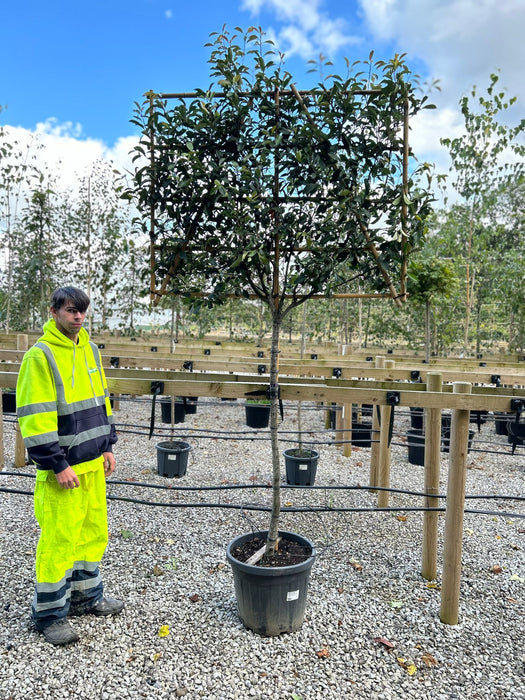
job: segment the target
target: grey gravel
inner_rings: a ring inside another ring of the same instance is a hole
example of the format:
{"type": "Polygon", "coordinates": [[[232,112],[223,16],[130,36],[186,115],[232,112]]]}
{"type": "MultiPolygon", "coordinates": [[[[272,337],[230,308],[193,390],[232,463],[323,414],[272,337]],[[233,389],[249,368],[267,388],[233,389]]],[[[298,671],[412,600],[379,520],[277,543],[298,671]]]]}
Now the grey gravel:
{"type": "MultiPolygon", "coordinates": [[[[317,700],[347,698],[490,699],[525,699],[525,520],[500,513],[525,514],[524,502],[497,500],[469,501],[468,507],[493,511],[494,515],[465,515],[459,625],[444,625],[439,618],[444,515],[440,516],[438,579],[429,583],[420,575],[423,514],[403,511],[403,506],[422,506],[421,498],[393,493],[390,504],[400,510],[389,513],[282,514],[281,526],[310,538],[319,552],[310,581],[305,623],[296,633],[266,639],[244,629],[237,615],[232,573],[225,556],[228,541],[252,528],[266,528],[267,514],[229,509],[155,507],[115,500],[109,500],[110,541],[102,567],[107,594],[126,599],[126,610],[117,618],[74,618],[82,640],[66,648],[51,647],[31,626],[29,615],[38,529],[29,495],[0,493],[0,699],[57,698],[177,698],[219,700],[262,698],[317,700]],[[389,641],[393,648],[375,640],[380,637],[389,641]],[[167,637],[158,634],[167,625],[167,637]],[[409,676],[410,663],[417,669],[409,676]]],[[[132,487],[127,479],[173,487],[215,485],[223,483],[268,483],[271,474],[269,441],[253,440],[255,432],[245,426],[243,403],[200,398],[197,412],[175,426],[177,436],[185,435],[192,446],[186,477],[170,480],[157,475],[155,445],[162,437],[147,438],[151,403],[143,399],[122,402],[116,417],[118,424],[140,425],[141,435],[121,431],[116,451],[118,469],[113,478],[127,481],[125,485],[109,484],[108,494],[167,503],[269,503],[269,492],[255,489],[220,492],[160,490],[132,487]],[[203,438],[201,430],[232,431],[228,440],[203,438]]],[[[524,496],[525,464],[523,447],[512,457],[506,438],[496,435],[489,420],[476,435],[468,461],[467,494],[524,496]]],[[[368,484],[370,449],[355,449],[348,458],[333,444],[334,433],[324,430],[324,410],[307,403],[303,412],[307,436],[321,451],[315,485],[368,484]]],[[[408,464],[404,435],[410,418],[397,409],[391,471],[392,487],[422,492],[424,468],[408,464]]],[[[368,491],[283,490],[284,500],[292,503],[373,508],[376,496],[368,491]]],[[[14,422],[4,424],[5,470],[0,475],[0,487],[32,491],[32,479],[4,474],[14,470],[14,422]]],[[[282,446],[285,450],[297,429],[296,407],[286,404],[282,446]]],[[[446,494],[447,456],[442,454],[441,492],[446,494]]],[[[17,474],[32,474],[32,467],[24,467],[17,474]]],[[[157,429],[164,427],[157,407],[157,429]]]]}

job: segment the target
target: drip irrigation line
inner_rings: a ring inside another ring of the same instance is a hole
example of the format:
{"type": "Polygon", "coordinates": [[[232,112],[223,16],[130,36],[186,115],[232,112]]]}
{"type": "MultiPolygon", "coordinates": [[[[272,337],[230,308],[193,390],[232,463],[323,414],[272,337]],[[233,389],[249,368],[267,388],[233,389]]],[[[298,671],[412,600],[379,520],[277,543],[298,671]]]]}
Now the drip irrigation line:
{"type": "MultiPolygon", "coordinates": [[[[207,486],[178,486],[155,484],[125,480],[107,480],[107,485],[117,485],[129,487],[136,487],[177,492],[216,491],[221,491],[251,489],[260,489],[269,490],[273,488],[271,484],[263,483],[241,484],[226,484],[207,486]]],[[[296,490],[321,491],[385,491],[393,494],[406,495],[427,498],[439,498],[446,499],[446,494],[433,494],[389,487],[385,487],[366,485],[317,485],[307,486],[288,484],[281,484],[282,489],[296,490]]],[[[525,497],[502,494],[466,494],[464,500],[505,500],[525,502],[525,497]]],[[[34,474],[3,471],[0,475],[19,476],[36,479],[34,474]]],[[[15,491],[15,493],[33,493],[15,491]]]]}

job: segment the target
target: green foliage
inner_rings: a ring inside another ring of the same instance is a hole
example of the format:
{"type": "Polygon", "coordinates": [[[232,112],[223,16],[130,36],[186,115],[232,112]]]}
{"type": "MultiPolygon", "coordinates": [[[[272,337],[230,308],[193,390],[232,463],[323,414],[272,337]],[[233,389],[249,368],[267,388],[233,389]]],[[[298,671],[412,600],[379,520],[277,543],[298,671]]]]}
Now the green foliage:
{"type": "Polygon", "coordinates": [[[292,76],[284,69],[282,59],[259,30],[251,28],[245,35],[215,34],[211,49],[211,75],[215,83],[191,100],[180,99],[175,105],[152,95],[137,108],[133,122],[143,130],[136,152],[137,167],[133,186],[125,194],[141,209],[143,231],[149,231],[149,216],[154,211],[155,225],[154,241],[160,253],[155,271],[159,282],[169,276],[169,293],[201,294],[197,303],[222,304],[229,295],[253,296],[272,306],[280,316],[315,293],[331,293],[353,280],[368,279],[375,288],[385,290],[385,274],[397,281],[400,264],[422,237],[429,208],[429,193],[418,188],[416,166],[403,193],[400,132],[406,103],[411,116],[424,107],[425,99],[416,97],[407,66],[399,55],[389,62],[366,63],[345,79],[335,75],[302,97],[293,92],[292,76]],[[401,206],[404,201],[408,210],[402,238],[401,206]],[[144,157],[152,152],[154,159],[144,165],[144,157]],[[372,253],[372,246],[378,251],[378,261],[372,253]]]}

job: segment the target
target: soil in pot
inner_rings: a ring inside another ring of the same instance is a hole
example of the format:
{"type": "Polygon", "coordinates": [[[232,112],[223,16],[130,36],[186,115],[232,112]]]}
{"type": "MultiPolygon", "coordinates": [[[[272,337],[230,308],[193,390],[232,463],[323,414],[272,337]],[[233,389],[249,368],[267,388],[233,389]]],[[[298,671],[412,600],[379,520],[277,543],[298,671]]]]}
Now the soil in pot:
{"type": "MultiPolygon", "coordinates": [[[[267,558],[266,555],[256,563],[257,566],[266,567],[282,567],[289,566],[301,563],[307,560],[312,555],[312,548],[308,545],[301,544],[300,542],[289,540],[282,536],[279,542],[278,551],[272,556],[267,558]]],[[[261,537],[254,537],[231,549],[231,555],[240,562],[246,562],[250,557],[261,549],[266,544],[266,540],[261,537]]]]}

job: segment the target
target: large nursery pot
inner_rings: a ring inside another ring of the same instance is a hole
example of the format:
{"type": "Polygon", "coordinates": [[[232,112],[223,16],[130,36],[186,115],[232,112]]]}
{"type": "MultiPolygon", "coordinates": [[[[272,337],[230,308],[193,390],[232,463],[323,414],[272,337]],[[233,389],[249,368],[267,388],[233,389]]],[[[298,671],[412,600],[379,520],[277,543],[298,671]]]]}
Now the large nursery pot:
{"type": "Polygon", "coordinates": [[[191,448],[190,444],[181,440],[176,441],[165,441],[157,443],[156,447],[157,451],[157,466],[159,475],[170,478],[181,477],[186,474],[189,452],[191,448]]]}
{"type": "Polygon", "coordinates": [[[314,484],[319,456],[319,452],[309,449],[292,448],[284,451],[287,484],[294,485],[310,486],[314,484]]]}
{"type": "Polygon", "coordinates": [[[174,400],[174,414],[172,417],[172,408],[171,397],[164,397],[160,399],[162,421],[169,424],[174,423],[181,423],[185,421],[186,409],[185,402],[181,399],[174,400]]]}
{"type": "Polygon", "coordinates": [[[407,431],[406,435],[407,439],[408,455],[408,459],[409,463],[416,465],[424,466],[425,452],[425,436],[422,430],[412,429],[407,431]]]}
{"type": "Polygon", "coordinates": [[[270,415],[270,403],[246,403],[245,406],[246,423],[248,427],[257,428],[264,428],[268,427],[270,415]]]}
{"type": "Polygon", "coordinates": [[[260,635],[273,636],[294,631],[300,628],[303,622],[311,568],[316,558],[316,551],[312,543],[304,537],[290,532],[280,531],[278,536],[307,547],[311,552],[307,559],[301,563],[278,567],[270,567],[248,564],[237,559],[234,553],[244,544],[255,537],[260,538],[264,545],[267,535],[267,530],[255,534],[251,533],[240,536],[231,541],[227,548],[227,559],[233,571],[235,592],[239,616],[244,626],[260,635]]]}

